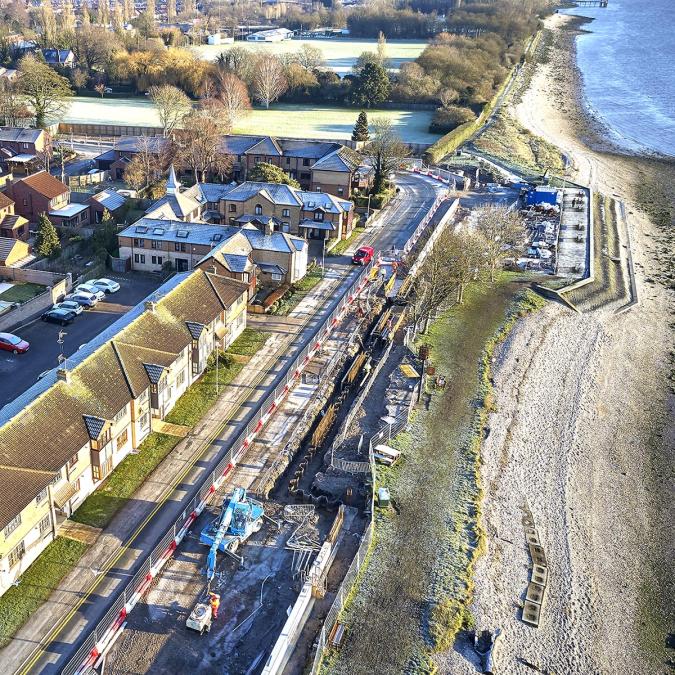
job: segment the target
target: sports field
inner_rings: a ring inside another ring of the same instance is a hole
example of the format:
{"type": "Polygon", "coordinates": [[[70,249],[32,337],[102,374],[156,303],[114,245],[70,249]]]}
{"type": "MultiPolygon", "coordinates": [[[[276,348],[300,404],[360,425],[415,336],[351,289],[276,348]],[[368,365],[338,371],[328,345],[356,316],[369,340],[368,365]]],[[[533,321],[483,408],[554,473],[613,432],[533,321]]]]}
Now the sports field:
{"type": "MultiPolygon", "coordinates": [[[[279,55],[297,52],[304,43],[319,48],[324,54],[324,65],[342,76],[349,72],[361,53],[366,51],[375,53],[377,49],[377,40],[355,39],[299,39],[273,43],[238,41],[234,44],[216,45],[202,45],[193,47],[204,59],[212,61],[222,52],[227,50],[233,46],[242,46],[255,51],[271,52],[279,55]]],[[[387,41],[386,53],[391,69],[398,70],[401,64],[408,61],[414,61],[422,52],[428,43],[422,41],[387,41]]]]}
{"type": "MultiPolygon", "coordinates": [[[[270,110],[256,109],[243,118],[234,131],[243,134],[261,134],[285,137],[340,139],[349,139],[359,110],[296,104],[276,104],[270,110]]],[[[149,126],[160,126],[156,110],[149,98],[139,97],[126,99],[75,97],[63,119],[66,123],[107,124],[149,126]]],[[[433,143],[439,137],[428,132],[432,111],[384,110],[372,110],[367,113],[370,120],[380,117],[390,119],[400,137],[408,143],[433,143]]]]}

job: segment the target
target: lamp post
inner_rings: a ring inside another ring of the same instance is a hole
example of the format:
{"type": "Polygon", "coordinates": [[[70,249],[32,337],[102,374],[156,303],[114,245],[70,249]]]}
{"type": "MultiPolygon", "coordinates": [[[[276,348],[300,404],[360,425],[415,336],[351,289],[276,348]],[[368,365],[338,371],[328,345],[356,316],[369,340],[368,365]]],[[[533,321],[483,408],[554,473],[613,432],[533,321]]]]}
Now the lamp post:
{"type": "Polygon", "coordinates": [[[324,235],[322,239],[322,278],[326,277],[325,276],[325,258],[326,238],[326,234],[324,231],[324,235]]]}

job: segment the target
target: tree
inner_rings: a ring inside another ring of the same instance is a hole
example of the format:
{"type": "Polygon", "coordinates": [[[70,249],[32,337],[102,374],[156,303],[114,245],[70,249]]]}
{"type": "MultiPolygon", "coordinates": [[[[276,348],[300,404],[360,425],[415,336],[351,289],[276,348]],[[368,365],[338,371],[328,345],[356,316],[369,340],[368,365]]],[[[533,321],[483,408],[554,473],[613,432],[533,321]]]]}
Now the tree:
{"type": "Polygon", "coordinates": [[[372,124],[373,130],[372,140],[365,146],[361,152],[370,162],[374,170],[374,179],[373,192],[377,194],[383,191],[389,174],[396,170],[401,160],[409,154],[408,148],[394,131],[389,120],[380,118],[375,120],[372,124]]]}
{"type": "Polygon", "coordinates": [[[104,84],[100,82],[94,86],[94,90],[103,98],[104,97],[105,89],[106,88],[104,84]]]}
{"type": "Polygon", "coordinates": [[[496,270],[500,261],[506,256],[513,255],[514,249],[519,249],[524,240],[525,233],[523,220],[518,211],[510,209],[506,206],[500,205],[486,205],[476,210],[476,220],[487,264],[490,271],[490,279],[494,283],[496,270]]]}
{"type": "Polygon", "coordinates": [[[61,29],[64,33],[71,34],[75,32],[75,17],[73,9],[73,5],[71,0],[65,0],[62,7],[61,18],[61,29]]]}
{"type": "Polygon", "coordinates": [[[68,80],[57,73],[45,63],[37,60],[31,53],[21,59],[18,69],[17,90],[34,113],[37,127],[43,127],[48,118],[58,118],[63,114],[73,93],[68,80]]]}
{"type": "Polygon", "coordinates": [[[149,90],[150,97],[157,108],[160,122],[163,128],[163,133],[166,138],[183,120],[192,110],[192,104],[188,96],[180,88],[170,85],[162,85],[160,86],[151,86],[149,90]]]}
{"type": "Polygon", "coordinates": [[[475,121],[477,119],[475,114],[471,109],[453,105],[450,105],[446,107],[438,108],[434,113],[429,129],[431,132],[445,134],[466,123],[475,121]]]}
{"type": "Polygon", "coordinates": [[[124,180],[132,189],[139,190],[147,189],[151,185],[159,180],[162,176],[164,167],[167,163],[167,159],[159,150],[159,146],[156,139],[144,136],[138,137],[137,149],[124,172],[124,180]]]}
{"type": "Polygon", "coordinates": [[[258,182],[265,182],[281,184],[285,184],[299,189],[300,183],[291,177],[279,167],[271,163],[261,162],[248,172],[247,180],[258,182]]]}
{"type": "Polygon", "coordinates": [[[387,48],[386,39],[384,34],[381,30],[378,35],[377,50],[377,57],[380,64],[386,68],[387,64],[387,48]]]}
{"type": "Polygon", "coordinates": [[[108,209],[104,209],[101,221],[96,227],[92,236],[92,243],[95,254],[101,259],[105,260],[109,254],[116,254],[118,250],[117,227],[116,221],[108,209]]]}
{"type": "Polygon", "coordinates": [[[251,106],[248,93],[248,89],[242,80],[234,74],[229,72],[218,71],[216,78],[217,96],[217,100],[222,107],[222,113],[225,118],[228,128],[232,129],[240,118],[250,110],[251,106]]]}
{"type": "Polygon", "coordinates": [[[206,179],[209,174],[225,175],[231,168],[232,161],[230,156],[225,150],[222,143],[222,134],[223,130],[216,119],[205,110],[196,110],[185,118],[184,128],[176,131],[174,135],[175,153],[176,160],[179,166],[192,170],[196,180],[201,181],[206,179]]]}
{"type": "Polygon", "coordinates": [[[323,63],[323,53],[320,48],[307,44],[303,44],[301,48],[294,56],[294,60],[304,68],[307,70],[313,70],[320,67],[323,63]]]}
{"type": "Polygon", "coordinates": [[[367,141],[369,138],[369,131],[367,114],[363,109],[359,114],[352,133],[351,139],[357,142],[367,141]]]}
{"type": "Polygon", "coordinates": [[[41,213],[38,219],[38,228],[35,240],[35,249],[39,255],[46,257],[56,254],[60,248],[60,242],[57,231],[45,213],[41,213]]]}
{"type": "Polygon", "coordinates": [[[443,242],[437,242],[437,246],[441,245],[445,247],[448,255],[450,272],[457,286],[456,298],[459,305],[463,303],[465,290],[469,283],[478,279],[481,268],[485,262],[484,248],[480,236],[464,229],[457,232],[449,231],[442,237],[443,242]]]}
{"type": "Polygon", "coordinates": [[[371,62],[365,64],[356,78],[351,93],[351,100],[354,105],[366,108],[370,108],[387,100],[391,91],[391,84],[386,70],[381,64],[371,62]]]}
{"type": "Polygon", "coordinates": [[[40,9],[39,19],[41,27],[44,43],[49,46],[53,46],[56,36],[56,21],[51,3],[51,0],[43,0],[40,9]]]}
{"type": "Polygon", "coordinates": [[[167,0],[167,18],[169,22],[175,21],[176,16],[176,0],[167,0]]]}
{"type": "Polygon", "coordinates": [[[287,90],[287,82],[284,73],[284,68],[279,58],[270,54],[265,54],[260,57],[255,65],[253,85],[254,89],[254,97],[268,109],[270,104],[278,99],[287,90]]]}
{"type": "Polygon", "coordinates": [[[23,121],[32,116],[31,112],[27,107],[23,98],[20,94],[16,83],[3,78],[0,81],[0,124],[12,127],[22,126],[23,121]]]}

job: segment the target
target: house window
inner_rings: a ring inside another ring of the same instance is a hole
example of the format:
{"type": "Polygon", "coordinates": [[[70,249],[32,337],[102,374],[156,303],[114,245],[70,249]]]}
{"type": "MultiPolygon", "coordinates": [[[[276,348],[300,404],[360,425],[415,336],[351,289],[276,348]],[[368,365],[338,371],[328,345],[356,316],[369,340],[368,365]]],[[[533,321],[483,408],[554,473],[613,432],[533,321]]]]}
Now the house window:
{"type": "Polygon", "coordinates": [[[185,381],[186,376],[185,374],[185,370],[180,370],[182,371],[178,374],[176,382],[177,386],[181,386],[185,381]]]}
{"type": "Polygon", "coordinates": [[[135,263],[139,263],[140,262],[140,258],[139,254],[134,254],[134,261],[135,263]]]}
{"type": "Polygon", "coordinates": [[[290,165],[291,162],[290,157],[286,157],[285,160],[286,165],[290,165]]]}
{"type": "Polygon", "coordinates": [[[306,159],[303,159],[303,163],[302,163],[304,167],[310,166],[310,160],[308,158],[304,158],[306,159]]]}
{"type": "Polygon", "coordinates": [[[317,184],[317,186],[316,184],[314,190],[318,192],[321,192],[321,186],[317,184]]]}
{"type": "Polygon", "coordinates": [[[236,212],[236,205],[234,204],[229,204],[228,210],[230,211],[228,212],[236,212]]]}
{"type": "Polygon", "coordinates": [[[323,221],[324,219],[324,213],[321,211],[315,211],[314,214],[314,220],[319,221],[323,221]]]}
{"type": "Polygon", "coordinates": [[[62,477],[61,470],[59,470],[55,475],[53,479],[51,480],[51,484],[54,485],[58,483],[61,479],[62,477]]]}
{"type": "Polygon", "coordinates": [[[8,538],[9,535],[18,528],[21,523],[21,514],[16,515],[5,527],[3,531],[5,538],[8,538]]]}
{"type": "Polygon", "coordinates": [[[288,209],[283,209],[282,212],[282,217],[289,217],[290,215],[290,210],[288,209]]]}
{"type": "Polygon", "coordinates": [[[117,423],[118,422],[125,417],[125,416],[127,408],[126,406],[120,410],[113,418],[113,423],[117,423]]]}
{"type": "Polygon", "coordinates": [[[143,429],[147,427],[148,425],[149,416],[147,412],[140,418],[139,423],[141,428],[143,429]]]}
{"type": "Polygon", "coordinates": [[[67,467],[68,465],[68,469],[72,468],[77,464],[78,460],[78,453],[76,453],[69,461],[67,467]]]}
{"type": "Polygon", "coordinates": [[[163,263],[163,257],[161,256],[157,256],[157,264],[161,266],[163,263]]]}
{"type": "Polygon", "coordinates": [[[274,272],[271,276],[273,281],[280,281],[282,280],[282,276],[280,273],[274,272]]]}
{"type": "Polygon", "coordinates": [[[145,256],[146,255],[142,254],[140,256],[140,263],[144,264],[145,262],[145,256]]]}
{"type": "Polygon", "coordinates": [[[152,256],[151,259],[152,264],[155,265],[157,264],[157,260],[156,256],[152,256]]]}
{"type": "Polygon", "coordinates": [[[145,240],[141,238],[134,238],[134,245],[135,247],[144,248],[144,244],[145,240]]]}
{"type": "Polygon", "coordinates": [[[158,247],[158,242],[155,240],[151,240],[151,248],[153,249],[157,249],[158,247]]]}
{"type": "Polygon", "coordinates": [[[288,233],[289,231],[290,233],[290,226],[289,222],[282,222],[282,232],[288,233]]]}
{"type": "Polygon", "coordinates": [[[39,530],[39,534],[42,535],[47,531],[51,530],[51,515],[47,513],[40,521],[38,525],[39,530]]]}
{"type": "Polygon", "coordinates": [[[344,191],[343,187],[338,187],[337,189],[338,195],[343,195],[344,191]]]}
{"type": "Polygon", "coordinates": [[[44,488],[37,496],[36,499],[36,503],[38,504],[42,502],[48,495],[48,488],[44,488]]]}
{"type": "Polygon", "coordinates": [[[230,217],[229,220],[229,224],[231,225],[235,225],[236,221],[237,220],[233,217],[230,217]]]}
{"type": "Polygon", "coordinates": [[[9,567],[10,569],[17,565],[25,555],[25,545],[22,540],[8,555],[9,567]]]}
{"type": "Polygon", "coordinates": [[[117,438],[116,441],[116,448],[118,451],[127,443],[128,437],[128,432],[126,428],[117,438]]]}
{"type": "Polygon", "coordinates": [[[262,215],[263,211],[262,207],[260,204],[256,204],[255,209],[255,214],[258,215],[262,215]]]}

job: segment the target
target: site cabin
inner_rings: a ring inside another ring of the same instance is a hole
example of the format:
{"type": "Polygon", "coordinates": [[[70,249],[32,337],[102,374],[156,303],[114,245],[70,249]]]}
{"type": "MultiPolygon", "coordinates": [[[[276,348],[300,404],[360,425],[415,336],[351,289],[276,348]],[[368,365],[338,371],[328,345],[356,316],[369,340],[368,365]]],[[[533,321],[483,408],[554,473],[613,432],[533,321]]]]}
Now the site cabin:
{"type": "Polygon", "coordinates": [[[378,444],[374,449],[374,457],[376,461],[387,466],[393,466],[398,460],[400,458],[401,452],[394,449],[384,444],[378,444]]]}

